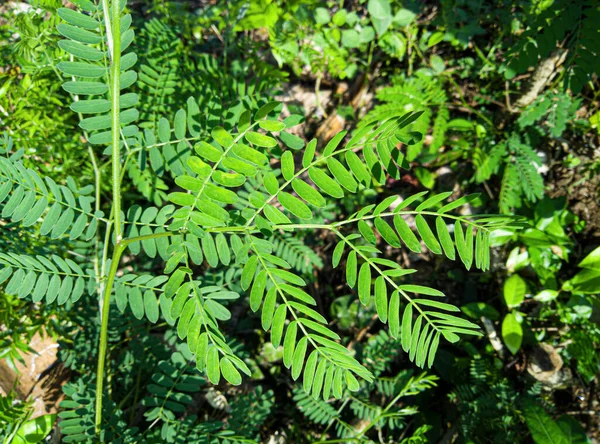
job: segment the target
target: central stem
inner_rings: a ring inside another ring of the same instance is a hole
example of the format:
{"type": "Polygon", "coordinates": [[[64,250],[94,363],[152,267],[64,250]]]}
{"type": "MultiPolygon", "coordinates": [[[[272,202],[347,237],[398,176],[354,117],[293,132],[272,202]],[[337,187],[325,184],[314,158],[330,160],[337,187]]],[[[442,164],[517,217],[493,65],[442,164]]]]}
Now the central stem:
{"type": "MultiPolygon", "coordinates": [[[[114,226],[115,244],[111,264],[102,298],[101,323],[98,357],[95,406],[95,432],[99,435],[101,431],[103,394],[104,370],[106,357],[110,302],[110,298],[116,274],[118,269],[121,256],[128,243],[122,243],[121,205],[120,182],[121,178],[120,139],[120,87],[121,53],[120,4],[119,0],[112,0],[109,20],[108,0],[102,0],[108,39],[109,51],[111,57],[110,74],[111,124],[112,138],[111,142],[112,166],[112,211],[114,226]]],[[[105,241],[109,243],[109,237],[105,241]]]]}
{"type": "Polygon", "coordinates": [[[111,72],[111,85],[110,89],[111,93],[112,139],[112,185],[115,239],[116,245],[120,242],[122,237],[120,181],[121,177],[120,148],[120,77],[121,53],[120,48],[121,44],[120,15],[119,0],[112,0],[112,36],[113,44],[112,49],[111,72]]]}

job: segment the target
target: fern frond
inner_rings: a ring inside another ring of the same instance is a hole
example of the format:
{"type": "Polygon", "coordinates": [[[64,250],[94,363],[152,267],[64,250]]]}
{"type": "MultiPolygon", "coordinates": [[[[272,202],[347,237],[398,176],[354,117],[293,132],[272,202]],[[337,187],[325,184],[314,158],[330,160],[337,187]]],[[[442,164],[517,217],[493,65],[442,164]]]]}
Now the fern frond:
{"type": "MultiPolygon", "coordinates": [[[[334,254],[334,265],[338,265],[345,246],[350,248],[347,272],[348,283],[352,288],[358,280],[359,299],[367,306],[371,298],[371,272],[376,273],[374,297],[380,320],[390,323],[392,337],[400,337],[400,296],[408,302],[403,318],[402,345],[419,366],[432,362],[441,336],[452,342],[458,341],[457,333],[479,335],[476,325],[448,313],[458,310],[454,306],[428,299],[414,299],[409,293],[443,296],[439,291],[425,287],[397,284],[396,279],[413,271],[403,270],[393,262],[371,257],[380,250],[354,242],[360,235],[345,237],[340,231],[346,224],[356,224],[365,240],[372,241],[377,238],[367,223],[373,221],[382,238],[393,247],[401,247],[400,238],[410,249],[421,252],[421,245],[404,219],[414,215],[418,233],[429,250],[453,259],[458,255],[468,269],[473,264],[484,270],[489,267],[489,234],[498,227],[511,227],[512,219],[492,216],[469,219],[448,213],[471,201],[475,196],[465,197],[446,204],[436,211],[431,209],[449,197],[450,193],[431,196],[411,211],[404,210],[425,193],[413,196],[391,211],[386,212],[396,197],[389,198],[377,206],[368,206],[346,220],[328,225],[293,223],[292,220],[313,218],[311,206],[322,207],[326,202],[324,194],[338,199],[362,186],[384,181],[386,172],[396,178],[406,161],[397,147],[404,131],[421,113],[410,113],[388,119],[377,126],[373,123],[361,128],[348,143],[342,144],[344,132],[334,137],[320,153],[316,153],[316,140],[308,144],[298,167],[291,151],[285,151],[281,157],[281,175],[279,179],[268,164],[266,152],[278,145],[277,136],[284,144],[289,143],[281,134],[287,125],[270,117],[279,104],[272,102],[259,110],[252,121],[247,113],[234,134],[219,127],[212,132],[213,143],[199,142],[195,147],[198,156],[188,156],[186,163],[194,175],[177,176],[176,181],[187,193],[173,193],[168,197],[179,209],[174,212],[169,230],[198,237],[201,241],[205,259],[211,267],[230,263],[230,246],[238,263],[244,265],[241,278],[242,289],[250,291],[250,309],[261,312],[263,330],[271,332],[272,343],[277,347],[284,338],[284,366],[290,367],[295,380],[303,373],[303,387],[314,396],[339,398],[345,385],[354,390],[360,388],[354,374],[370,382],[373,376],[354,359],[346,348],[337,343],[340,337],[328,328],[326,319],[309,306],[316,304],[313,298],[301,288],[306,282],[290,270],[291,265],[273,253],[275,248],[271,241],[257,237],[256,232],[268,233],[305,227],[332,230],[341,240],[334,254]],[[248,206],[240,210],[247,223],[241,227],[228,227],[233,218],[225,208],[238,202],[238,196],[234,191],[254,176],[262,178],[262,189],[248,194],[248,206]],[[454,222],[455,241],[451,236],[445,220],[454,222]],[[435,218],[437,237],[430,227],[427,218],[435,218]],[[388,217],[393,219],[398,235],[386,221],[388,217]],[[289,314],[293,319],[285,329],[285,321],[289,314]],[[231,247],[222,231],[230,233],[231,247]],[[271,134],[254,131],[257,126],[271,134]],[[413,308],[418,319],[412,324],[413,308]],[[387,291],[389,285],[393,290],[390,298],[387,291]],[[363,263],[358,273],[358,259],[363,263]]],[[[189,250],[185,243],[172,250],[166,268],[167,272],[177,269],[179,287],[188,267],[177,268],[178,264],[190,260],[189,250]]],[[[179,138],[184,136],[186,114],[180,111],[177,117],[179,138]]],[[[178,290],[175,285],[166,295],[169,300],[178,290]]],[[[165,128],[165,140],[170,132],[165,128]]]]}
{"type": "Polygon", "coordinates": [[[0,157],[0,204],[4,203],[0,217],[21,223],[23,227],[33,226],[41,221],[40,234],[55,239],[68,235],[71,240],[80,239],[89,240],[95,236],[99,221],[103,219],[103,214],[94,210],[92,206],[95,200],[92,194],[92,187],[79,188],[73,179],[69,178],[66,186],[57,184],[54,180],[47,176],[43,178],[33,169],[25,168],[17,156],[0,157]]]}
{"type": "Polygon", "coordinates": [[[86,292],[93,293],[96,285],[95,278],[92,273],[85,273],[80,266],[70,259],[65,259],[53,254],[49,259],[41,255],[33,256],[11,253],[0,253],[0,263],[3,267],[0,271],[0,284],[8,280],[5,290],[8,294],[16,295],[20,298],[32,297],[33,302],[38,302],[45,298],[45,303],[50,304],[56,302],[61,305],[69,301],[72,303],[77,301],[86,292]]]}
{"type": "Polygon", "coordinates": [[[501,184],[501,190],[499,198],[499,208],[501,213],[509,214],[513,208],[517,208],[521,206],[521,197],[522,193],[519,172],[515,164],[509,163],[511,164],[506,165],[501,184]]]}
{"type": "Polygon", "coordinates": [[[102,442],[111,442],[124,444],[138,442],[139,433],[137,427],[130,427],[123,419],[123,413],[111,400],[105,400],[103,408],[105,422],[100,436],[96,435],[94,428],[94,405],[95,393],[88,381],[81,378],[74,382],[68,383],[62,388],[67,398],[60,403],[61,410],[58,414],[60,420],[59,425],[63,434],[62,441],[66,443],[81,442],[89,443],[98,440],[102,442]]]}
{"type": "Polygon", "coordinates": [[[150,394],[142,400],[142,405],[151,408],[143,414],[148,421],[159,420],[165,422],[165,426],[169,428],[169,423],[175,421],[179,415],[185,412],[186,406],[190,405],[193,401],[192,395],[199,392],[206,381],[196,373],[192,371],[194,367],[193,356],[184,343],[178,351],[172,354],[169,359],[159,362],[151,377],[152,381],[147,387],[150,394]]]}
{"type": "MultiPolygon", "coordinates": [[[[57,8],[57,13],[64,22],[57,25],[58,32],[67,39],[59,41],[59,47],[79,61],[61,61],[56,67],[70,80],[63,83],[63,88],[76,99],[70,106],[74,112],[92,116],[81,119],[79,126],[90,135],[88,141],[92,144],[109,144],[112,139],[109,88],[109,79],[114,73],[109,72],[110,61],[109,56],[112,52],[112,37],[105,35],[104,24],[108,22],[108,11],[103,11],[101,7],[89,1],[80,3],[78,11],[65,8],[57,8]],[[80,95],[86,99],[79,99],[80,95]]],[[[140,98],[134,93],[120,94],[120,135],[127,144],[135,144],[135,137],[139,132],[135,123],[140,115],[136,107],[140,98]]],[[[137,55],[132,52],[121,55],[120,87],[122,91],[133,85],[137,79],[137,73],[132,69],[137,62],[137,55]]],[[[121,17],[121,32],[119,53],[124,53],[133,41],[135,32],[131,28],[132,16],[128,14],[121,17]]]]}

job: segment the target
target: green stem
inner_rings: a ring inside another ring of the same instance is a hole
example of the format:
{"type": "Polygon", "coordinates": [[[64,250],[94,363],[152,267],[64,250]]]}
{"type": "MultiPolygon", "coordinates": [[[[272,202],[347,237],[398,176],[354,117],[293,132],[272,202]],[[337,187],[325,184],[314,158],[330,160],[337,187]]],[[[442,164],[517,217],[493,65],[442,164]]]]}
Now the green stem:
{"type": "Polygon", "coordinates": [[[111,61],[110,92],[111,99],[112,161],[112,213],[114,224],[115,246],[109,272],[103,294],[101,314],[101,325],[97,371],[95,410],[95,432],[99,435],[101,431],[103,395],[104,371],[107,347],[107,338],[111,292],[119,265],[120,259],[127,243],[121,243],[122,234],[121,217],[121,202],[120,185],[121,181],[120,136],[120,51],[121,41],[120,18],[120,0],[112,0],[112,16],[109,22],[108,17],[108,0],[103,0],[103,6],[111,61]]]}
{"type": "Polygon", "coordinates": [[[120,142],[120,64],[121,59],[120,48],[121,44],[120,15],[119,0],[112,0],[112,35],[113,41],[111,67],[111,101],[112,131],[112,175],[114,219],[115,242],[118,244],[122,237],[121,214],[121,196],[120,191],[121,175],[120,142]]]}
{"type": "Polygon", "coordinates": [[[127,244],[122,244],[117,244],[114,251],[107,279],[102,302],[100,339],[97,369],[96,394],[95,403],[95,425],[96,435],[101,432],[103,392],[104,371],[107,347],[107,341],[110,301],[110,296],[118,268],[121,256],[127,244]]]}

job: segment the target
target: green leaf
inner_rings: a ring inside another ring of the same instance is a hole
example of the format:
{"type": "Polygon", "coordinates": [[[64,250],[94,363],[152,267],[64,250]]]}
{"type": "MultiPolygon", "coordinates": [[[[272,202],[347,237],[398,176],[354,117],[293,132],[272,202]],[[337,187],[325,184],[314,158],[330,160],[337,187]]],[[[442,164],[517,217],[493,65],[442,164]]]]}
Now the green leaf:
{"type": "Polygon", "coordinates": [[[327,367],[327,361],[323,359],[319,363],[315,372],[315,374],[312,389],[312,395],[314,399],[318,398],[321,392],[323,385],[325,374],[327,367]]]}
{"type": "Polygon", "coordinates": [[[424,217],[422,215],[418,214],[415,219],[417,230],[427,247],[435,254],[441,254],[442,250],[440,245],[424,217]]]}
{"type": "Polygon", "coordinates": [[[74,56],[85,60],[94,61],[101,61],[104,57],[104,53],[96,48],[93,48],[75,41],[67,40],[62,40],[58,42],[58,46],[65,51],[74,56]]]}
{"type": "Polygon", "coordinates": [[[89,78],[96,78],[103,77],[106,73],[106,69],[100,66],[88,63],[82,62],[60,62],[55,66],[61,71],[65,74],[69,76],[75,76],[89,78]]]}
{"type": "Polygon", "coordinates": [[[265,270],[263,270],[255,277],[250,296],[250,306],[253,312],[256,312],[260,306],[263,298],[267,280],[267,274],[265,270]]]}
{"type": "Polygon", "coordinates": [[[396,214],[394,217],[394,225],[399,235],[402,240],[410,250],[417,253],[421,253],[421,245],[417,238],[410,228],[406,222],[400,215],[396,214]]]}
{"type": "Polygon", "coordinates": [[[542,407],[532,400],[525,398],[523,401],[523,414],[527,425],[530,431],[534,442],[538,444],[567,444],[569,441],[559,426],[545,411],[542,407]]]}
{"type": "Polygon", "coordinates": [[[367,241],[374,245],[377,243],[377,238],[374,233],[370,226],[363,220],[359,220],[358,224],[358,228],[360,232],[367,241]]]}
{"type": "Polygon", "coordinates": [[[73,26],[69,24],[58,24],[56,27],[60,34],[74,41],[86,44],[97,44],[101,43],[102,39],[99,35],[93,32],[73,26]]]}
{"type": "Polygon", "coordinates": [[[220,380],[220,374],[221,374],[219,362],[219,353],[217,348],[215,345],[211,345],[208,350],[206,366],[207,370],[207,375],[211,383],[217,385],[220,380]]]}
{"type": "Polygon", "coordinates": [[[108,85],[98,82],[71,81],[65,82],[62,86],[64,90],[72,94],[79,95],[102,95],[108,92],[108,85]]]}
{"type": "Polygon", "coordinates": [[[317,144],[317,140],[316,139],[312,139],[308,144],[305,150],[304,151],[302,162],[303,168],[308,168],[311,164],[313,161],[316,149],[317,144]]]}
{"type": "Polygon", "coordinates": [[[452,195],[452,192],[445,192],[435,195],[431,196],[419,205],[415,210],[415,211],[419,212],[425,210],[434,206],[451,195],[452,195]]]}
{"type": "Polygon", "coordinates": [[[296,216],[302,219],[312,219],[313,215],[309,207],[303,202],[297,198],[286,192],[280,192],[277,197],[282,206],[296,216]]]}
{"type": "Polygon", "coordinates": [[[526,283],[519,275],[515,274],[508,278],[505,282],[503,288],[503,293],[504,299],[508,307],[511,308],[518,307],[523,301],[525,297],[527,291],[527,287],[526,283]]]}
{"type": "Polygon", "coordinates": [[[509,350],[513,355],[517,353],[521,346],[523,338],[523,330],[521,325],[518,321],[515,313],[511,312],[506,315],[503,321],[502,326],[502,334],[503,340],[505,344],[509,350]]]}
{"type": "Polygon", "coordinates": [[[402,347],[405,352],[409,351],[411,340],[412,324],[412,320],[413,306],[409,303],[406,307],[404,311],[402,319],[401,334],[401,339],[402,347]]]}
{"type": "Polygon", "coordinates": [[[267,116],[272,111],[280,105],[280,103],[275,101],[271,101],[262,106],[255,114],[254,119],[256,120],[260,120],[267,116]]]}
{"type": "Polygon", "coordinates": [[[335,269],[339,264],[344,252],[345,242],[343,241],[339,241],[335,248],[333,253],[332,256],[332,264],[335,269]]]}
{"type": "Polygon", "coordinates": [[[374,222],[375,226],[383,238],[390,246],[395,247],[399,247],[401,246],[399,238],[389,224],[379,217],[375,217],[374,222]]]}
{"type": "Polygon", "coordinates": [[[473,251],[472,250],[472,243],[469,249],[469,244],[466,242],[461,223],[457,220],[454,225],[455,229],[454,230],[456,245],[461,260],[467,269],[470,269],[472,258],[473,251]]]}
{"type": "Polygon", "coordinates": [[[290,148],[294,150],[299,150],[303,148],[305,143],[303,139],[299,137],[285,131],[279,133],[279,137],[284,144],[290,148]]]}
{"type": "Polygon", "coordinates": [[[368,263],[363,263],[360,269],[358,279],[358,294],[360,300],[363,305],[368,305],[371,294],[371,271],[370,267],[368,263]]]}
{"type": "Polygon", "coordinates": [[[224,128],[216,126],[211,132],[212,136],[217,143],[224,148],[230,147],[234,140],[233,138],[224,128]]]}
{"type": "Polygon", "coordinates": [[[295,170],[293,153],[291,151],[287,151],[282,154],[281,160],[281,168],[282,174],[285,180],[288,181],[292,180],[295,170]]]}
{"type": "Polygon", "coordinates": [[[436,228],[439,239],[445,254],[449,259],[454,260],[455,258],[455,253],[454,244],[446,224],[443,219],[443,218],[438,216],[436,219],[436,228]]]}
{"type": "Polygon", "coordinates": [[[276,120],[263,120],[259,122],[260,129],[261,128],[267,131],[274,132],[278,132],[285,128],[286,127],[284,123],[276,120]]]}
{"type": "Polygon", "coordinates": [[[247,290],[250,286],[254,278],[255,273],[257,268],[258,258],[257,256],[251,256],[247,261],[242,271],[241,279],[240,283],[243,290],[247,290]]]}
{"type": "MultiPolygon", "coordinates": [[[[346,279],[347,283],[350,288],[354,288],[356,283],[357,275],[357,254],[353,249],[348,255],[346,265],[346,279]]],[[[342,244],[342,251],[344,244],[342,240],[338,245],[342,244]]]]}
{"type": "Polygon", "coordinates": [[[387,322],[388,314],[387,310],[388,306],[387,295],[387,287],[383,276],[379,276],[375,282],[375,291],[374,289],[375,297],[376,309],[379,317],[382,322],[387,322]]]}
{"type": "Polygon", "coordinates": [[[283,333],[287,311],[286,306],[281,304],[276,310],[273,318],[271,332],[271,342],[276,349],[280,344],[283,333]]]}
{"type": "Polygon", "coordinates": [[[327,161],[327,165],[330,171],[337,181],[339,183],[348,190],[353,193],[356,192],[358,186],[353,176],[339,161],[334,158],[329,158],[327,161]]]}
{"type": "Polygon", "coordinates": [[[315,167],[312,167],[308,169],[309,176],[314,183],[324,192],[335,198],[342,198],[344,195],[343,191],[339,184],[320,169],[315,167]]]}
{"type": "Polygon", "coordinates": [[[277,295],[277,287],[271,287],[268,291],[264,301],[261,317],[261,325],[264,331],[268,331],[271,326],[274,313],[277,295]]]}
{"type": "Polygon", "coordinates": [[[157,322],[159,316],[158,301],[155,295],[151,290],[147,290],[144,294],[144,312],[146,313],[146,317],[153,323],[157,322]]]}
{"type": "Polygon", "coordinates": [[[392,22],[392,13],[390,4],[390,0],[369,0],[367,9],[371,17],[371,20],[376,31],[378,36],[382,36],[388,29],[392,22]]]}
{"type": "Polygon", "coordinates": [[[241,375],[235,367],[229,358],[224,356],[220,361],[221,372],[223,376],[230,384],[235,385],[240,385],[242,381],[241,375]]]}
{"type": "Polygon", "coordinates": [[[427,295],[432,296],[443,297],[445,294],[440,291],[429,287],[424,286],[409,284],[405,284],[398,287],[398,288],[404,291],[411,292],[411,293],[427,295]]]}
{"type": "Polygon", "coordinates": [[[292,182],[292,186],[295,192],[303,199],[307,202],[319,208],[323,208],[326,204],[326,200],[317,190],[300,179],[296,178],[292,182]]]}
{"type": "Polygon", "coordinates": [[[393,338],[398,338],[400,330],[400,318],[399,314],[400,308],[400,296],[398,291],[393,291],[390,299],[388,311],[388,319],[390,334],[393,338]]]}
{"type": "Polygon", "coordinates": [[[313,350],[306,362],[304,370],[303,381],[303,388],[306,393],[310,393],[313,382],[315,372],[317,363],[318,354],[317,350],[313,350]]]}
{"type": "Polygon", "coordinates": [[[307,337],[302,337],[298,343],[295,349],[292,362],[292,379],[297,380],[301,373],[304,365],[304,361],[307,349],[308,340],[307,337]]]}
{"type": "Polygon", "coordinates": [[[285,336],[283,348],[284,348],[283,361],[284,365],[288,368],[292,365],[295,347],[296,347],[297,325],[297,321],[294,320],[288,325],[285,336]]]}
{"type": "Polygon", "coordinates": [[[261,147],[271,148],[277,146],[277,141],[272,137],[256,132],[250,131],[245,134],[246,140],[254,145],[261,147]]]}

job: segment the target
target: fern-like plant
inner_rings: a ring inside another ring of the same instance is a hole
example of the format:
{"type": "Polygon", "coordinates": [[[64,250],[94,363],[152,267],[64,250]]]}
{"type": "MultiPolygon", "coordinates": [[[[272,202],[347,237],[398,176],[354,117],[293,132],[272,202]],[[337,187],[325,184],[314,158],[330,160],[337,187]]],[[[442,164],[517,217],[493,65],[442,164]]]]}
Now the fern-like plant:
{"type": "Polygon", "coordinates": [[[261,101],[258,108],[241,109],[225,126],[211,126],[210,135],[200,126],[203,110],[193,98],[171,118],[150,116],[152,124],[139,129],[138,95],[125,91],[136,84],[136,53],[127,51],[134,40],[131,15],[124,13],[126,0],[76,0],[77,10],[60,8],[58,32],[66,38],[58,44],[68,56],[56,66],[66,78],[62,86],[74,98],[69,108],[78,114],[96,176],[93,184],[78,184],[73,180],[62,186],[26,167],[17,153],[0,159],[0,198],[2,218],[21,225],[38,227],[40,235],[66,242],[81,239],[92,242],[90,258],[77,259],[63,247],[46,256],[10,253],[0,253],[0,279],[8,293],[48,303],[75,305],[83,294],[97,295],[101,306],[96,391],[77,383],[67,390],[72,400],[65,403],[69,435],[88,437],[91,418],[77,418],[77,408],[94,400],[94,431],[104,440],[120,426],[120,413],[104,421],[102,413],[118,411],[112,403],[103,401],[111,304],[153,324],[162,318],[188,346],[192,363],[176,354],[159,363],[152,379],[149,419],[170,421],[169,409],[182,409],[199,380],[189,370],[203,374],[214,385],[223,379],[236,386],[252,372],[227,339],[220,324],[232,318],[231,308],[245,291],[251,310],[260,313],[262,327],[275,347],[283,343],[283,363],[313,398],[341,398],[345,390],[358,391],[360,378],[370,382],[375,378],[343,344],[316,307],[316,301],[306,290],[298,258],[306,247],[290,244],[297,252],[281,247],[290,232],[307,229],[328,231],[338,239],[333,254],[333,267],[344,266],[347,285],[355,290],[362,304],[375,306],[380,320],[389,326],[389,335],[400,340],[404,350],[418,366],[432,365],[441,340],[457,342],[460,335],[481,335],[477,326],[457,315],[458,308],[439,299],[445,295],[436,289],[409,283],[413,271],[382,257],[379,243],[420,253],[424,249],[485,271],[490,267],[490,236],[495,229],[519,227],[510,217],[488,215],[462,216],[456,210],[476,198],[468,195],[451,201],[451,192],[430,195],[390,196],[339,221],[316,221],[316,214],[329,202],[384,182],[386,175],[397,177],[406,164],[402,149],[418,137],[406,139],[404,130],[421,116],[414,111],[368,121],[350,136],[341,131],[320,150],[315,138],[306,144],[288,130],[301,120],[296,116],[279,119],[283,107],[279,103],[261,101]],[[135,156],[149,159],[153,176],[166,171],[176,185],[161,207],[124,206],[124,171],[135,156]],[[122,256],[134,260],[142,254],[164,267],[164,273],[123,271],[122,256]],[[215,285],[201,270],[221,265],[240,271],[229,278],[238,286],[215,285]],[[240,191],[251,180],[254,186],[243,200],[240,191]],[[109,177],[111,194],[104,197],[102,185],[109,177]],[[180,369],[177,380],[168,380],[173,369],[180,369]]]}

